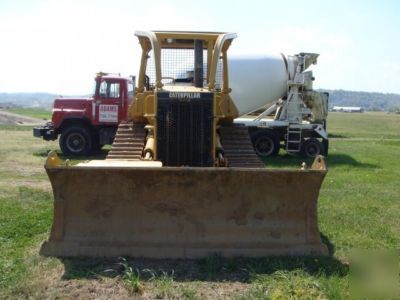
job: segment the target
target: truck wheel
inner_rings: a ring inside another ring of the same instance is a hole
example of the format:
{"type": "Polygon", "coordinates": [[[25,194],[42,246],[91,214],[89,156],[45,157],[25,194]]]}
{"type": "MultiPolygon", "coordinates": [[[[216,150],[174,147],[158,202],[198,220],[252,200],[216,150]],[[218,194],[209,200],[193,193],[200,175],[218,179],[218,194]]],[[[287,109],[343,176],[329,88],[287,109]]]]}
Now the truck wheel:
{"type": "Polygon", "coordinates": [[[324,155],[325,153],[325,149],[322,143],[318,140],[314,138],[310,138],[302,143],[301,152],[304,157],[311,158],[315,157],[318,155],[324,155]]]}
{"type": "Polygon", "coordinates": [[[73,126],[66,129],[62,132],[60,140],[60,147],[62,151],[65,155],[86,155],[90,153],[92,149],[93,140],[89,130],[84,127],[73,126]]]}
{"type": "Polygon", "coordinates": [[[262,157],[275,156],[278,154],[280,147],[279,139],[271,132],[265,131],[258,131],[252,138],[254,148],[257,154],[262,157]]]}

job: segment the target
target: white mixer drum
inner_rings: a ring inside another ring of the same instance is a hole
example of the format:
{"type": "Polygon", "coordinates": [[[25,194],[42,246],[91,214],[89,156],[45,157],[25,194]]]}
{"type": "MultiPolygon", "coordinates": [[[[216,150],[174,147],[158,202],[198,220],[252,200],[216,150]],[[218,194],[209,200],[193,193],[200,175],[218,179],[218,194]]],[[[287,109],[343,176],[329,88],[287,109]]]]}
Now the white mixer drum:
{"type": "MultiPolygon", "coordinates": [[[[269,55],[261,57],[231,57],[229,60],[229,84],[232,91],[230,94],[239,111],[239,116],[255,110],[267,104],[271,104],[287,94],[287,90],[288,72],[288,68],[282,55],[269,55]]],[[[293,61],[289,59],[289,69],[294,71],[293,61]]]]}

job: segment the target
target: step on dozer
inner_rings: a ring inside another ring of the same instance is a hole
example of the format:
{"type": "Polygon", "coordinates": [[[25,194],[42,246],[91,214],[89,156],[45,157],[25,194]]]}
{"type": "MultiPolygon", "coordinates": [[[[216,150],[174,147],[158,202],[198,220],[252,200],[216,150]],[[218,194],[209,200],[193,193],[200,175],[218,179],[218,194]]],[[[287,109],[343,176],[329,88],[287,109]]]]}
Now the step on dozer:
{"type": "Polygon", "coordinates": [[[234,101],[229,95],[227,51],[236,35],[227,33],[181,32],[136,32],[142,49],[142,59],[134,101],[129,108],[129,121],[121,123],[107,159],[84,162],[73,166],[60,160],[54,152],[49,153],[45,167],[54,192],[54,219],[49,239],[42,245],[41,254],[52,256],[124,256],[158,258],[194,258],[217,254],[224,256],[307,255],[328,255],[328,249],[321,241],[317,220],[317,201],[320,188],[327,171],[323,157],[317,157],[309,170],[304,166],[296,170],[266,169],[252,147],[247,128],[232,123],[238,115],[237,101],[251,101],[251,98],[234,101]]]}

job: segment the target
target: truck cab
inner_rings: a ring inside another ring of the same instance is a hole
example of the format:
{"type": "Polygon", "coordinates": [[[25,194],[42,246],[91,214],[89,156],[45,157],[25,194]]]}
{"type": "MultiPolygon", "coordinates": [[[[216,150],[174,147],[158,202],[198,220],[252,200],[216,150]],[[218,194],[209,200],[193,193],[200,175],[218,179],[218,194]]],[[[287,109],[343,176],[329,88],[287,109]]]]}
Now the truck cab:
{"type": "Polygon", "coordinates": [[[82,98],[64,98],[62,97],[55,99],[52,112],[52,121],[43,126],[33,128],[33,135],[47,140],[56,140],[60,134],[59,142],[62,152],[66,155],[87,155],[99,149],[104,145],[112,143],[119,123],[128,119],[128,108],[133,99],[134,91],[134,78],[124,77],[117,75],[100,72],[96,75],[94,91],[92,97],[82,98]]]}

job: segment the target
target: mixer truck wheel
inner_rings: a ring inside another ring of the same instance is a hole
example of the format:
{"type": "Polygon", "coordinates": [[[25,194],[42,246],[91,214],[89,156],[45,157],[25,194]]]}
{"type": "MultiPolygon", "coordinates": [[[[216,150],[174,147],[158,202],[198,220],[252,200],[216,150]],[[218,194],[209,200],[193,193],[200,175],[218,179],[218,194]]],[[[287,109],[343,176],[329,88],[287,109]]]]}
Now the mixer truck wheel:
{"type": "Polygon", "coordinates": [[[62,151],[65,155],[86,155],[90,153],[92,149],[92,143],[93,145],[92,136],[89,130],[84,127],[72,126],[67,128],[62,132],[60,140],[60,147],[62,151]]]}
{"type": "Polygon", "coordinates": [[[252,137],[253,145],[255,150],[257,154],[258,155],[262,157],[275,156],[278,154],[280,147],[279,139],[271,132],[265,131],[260,131],[255,133],[252,137]]]}
{"type": "Polygon", "coordinates": [[[319,140],[314,138],[309,138],[311,139],[306,140],[302,143],[301,152],[303,156],[308,158],[312,158],[318,155],[323,155],[325,154],[325,150],[324,146],[319,140]]]}

